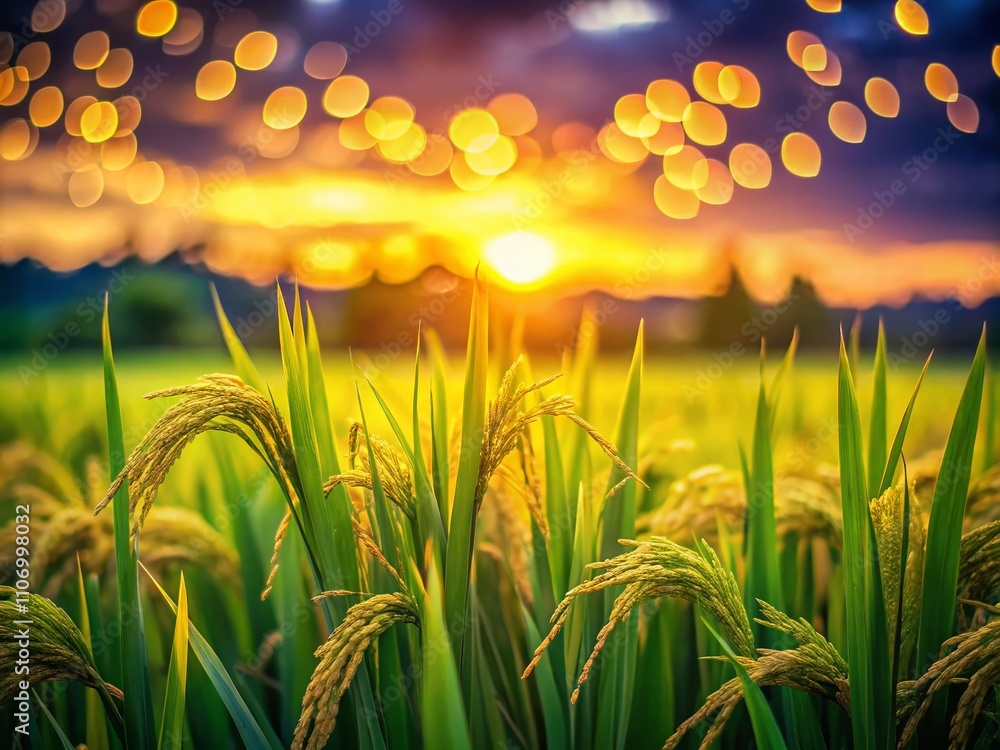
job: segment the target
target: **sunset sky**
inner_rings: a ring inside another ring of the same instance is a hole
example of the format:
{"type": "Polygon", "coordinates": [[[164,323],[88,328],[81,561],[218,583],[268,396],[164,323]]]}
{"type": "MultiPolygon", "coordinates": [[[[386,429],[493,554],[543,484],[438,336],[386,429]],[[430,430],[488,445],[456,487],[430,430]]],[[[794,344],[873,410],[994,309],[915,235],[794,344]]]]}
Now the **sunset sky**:
{"type": "Polygon", "coordinates": [[[733,257],[759,297],[777,298],[795,273],[809,275],[828,302],[849,305],[901,304],[916,293],[943,298],[977,280],[969,304],[1000,291],[1000,273],[995,260],[1000,234],[1000,157],[997,128],[1000,5],[982,0],[925,3],[928,34],[919,33],[922,9],[912,1],[838,4],[819,0],[681,2],[654,0],[470,3],[453,0],[296,0],[281,3],[246,0],[139,4],[124,0],[12,1],[0,14],[0,179],[0,261],[31,257],[64,271],[133,251],[152,261],[179,248],[216,271],[264,283],[285,272],[317,286],[358,286],[375,274],[389,282],[408,281],[433,263],[467,275],[475,266],[510,287],[564,292],[600,288],[625,296],[698,295],[717,291],[733,257]],[[743,187],[763,176],[738,173],[737,144],[752,144],[767,155],[772,175],[765,187],[743,187]],[[680,83],[697,105],[676,118],[659,110],[653,81],[680,83]],[[882,103],[865,82],[884,77],[899,93],[898,117],[878,116],[882,103]],[[707,171],[706,185],[685,184],[700,172],[671,162],[679,134],[707,171]],[[350,76],[368,83],[367,109],[347,120],[330,113],[351,110],[350,76]],[[225,91],[231,68],[236,87],[225,91]]]}

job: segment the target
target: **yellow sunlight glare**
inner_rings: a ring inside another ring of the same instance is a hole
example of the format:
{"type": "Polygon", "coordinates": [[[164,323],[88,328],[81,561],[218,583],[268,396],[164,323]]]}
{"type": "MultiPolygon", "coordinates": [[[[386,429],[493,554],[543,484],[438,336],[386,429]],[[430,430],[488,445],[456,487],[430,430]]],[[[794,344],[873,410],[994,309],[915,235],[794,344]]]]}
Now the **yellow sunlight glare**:
{"type": "Polygon", "coordinates": [[[525,231],[515,231],[497,237],[486,243],[484,257],[488,264],[504,279],[516,285],[527,285],[537,281],[547,275],[555,265],[555,252],[551,243],[546,239],[534,233],[525,231]]]}

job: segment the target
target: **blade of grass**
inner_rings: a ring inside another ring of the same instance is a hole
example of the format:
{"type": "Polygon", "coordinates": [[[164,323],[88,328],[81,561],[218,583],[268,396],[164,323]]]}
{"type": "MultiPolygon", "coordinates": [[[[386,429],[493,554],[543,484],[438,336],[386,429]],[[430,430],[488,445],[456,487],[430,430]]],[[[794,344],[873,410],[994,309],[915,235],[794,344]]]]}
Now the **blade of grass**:
{"type": "Polygon", "coordinates": [[[779,647],[773,632],[765,629],[753,621],[761,615],[758,599],[770,603],[780,610],[785,609],[778,554],[778,539],[774,508],[773,465],[770,438],[771,415],[764,381],[765,348],[761,344],[760,383],[754,432],[747,498],[745,545],[746,581],[744,588],[745,605],[753,628],[755,641],[770,648],[779,647]]]}
{"type": "Polygon", "coordinates": [[[179,587],[176,620],[170,662],[167,675],[167,685],[159,734],[158,745],[159,750],[179,750],[182,745],[185,713],[185,704],[189,632],[188,605],[184,576],[182,571],[179,587]]]}
{"type": "Polygon", "coordinates": [[[752,724],[757,747],[772,750],[785,750],[786,745],[775,718],[759,686],[751,680],[746,670],[738,661],[735,653],[727,640],[701,608],[701,621],[721,646],[728,660],[734,669],[743,689],[744,699],[752,724]]]}
{"type": "MultiPolygon", "coordinates": [[[[873,392],[871,408],[868,451],[868,487],[872,490],[878,486],[883,475],[887,462],[887,382],[886,347],[884,325],[880,318],[874,368],[873,392]]],[[[875,493],[875,497],[881,496],[875,493]]]]}
{"type": "MultiPolygon", "coordinates": [[[[962,529],[985,379],[986,347],[986,331],[984,327],[970,373],[960,401],[946,447],[932,501],[928,525],[918,644],[919,674],[939,657],[942,643],[954,634],[954,625],[962,529]]],[[[936,697],[931,713],[933,731],[940,732],[936,737],[943,740],[947,732],[947,724],[944,720],[945,695],[936,697]]]]}
{"type": "Polygon", "coordinates": [[[32,694],[35,700],[36,705],[41,709],[43,713],[49,721],[63,749],[64,750],[76,750],[55,717],[51,712],[44,701],[32,687],[32,694]]]}
{"type": "Polygon", "coordinates": [[[452,750],[471,750],[461,686],[457,667],[444,617],[445,609],[439,574],[433,560],[428,575],[428,589],[424,596],[421,616],[422,654],[420,712],[424,746],[428,748],[448,748],[452,750]]]}
{"type": "Polygon", "coordinates": [[[898,428],[887,458],[884,472],[877,488],[878,492],[872,493],[874,497],[880,497],[892,484],[902,453],[902,449],[915,403],[924,378],[929,367],[933,353],[928,357],[917,381],[898,428]]]}
{"type": "Polygon", "coordinates": [[[888,749],[894,744],[894,718],[891,713],[892,695],[886,616],[874,531],[869,508],[869,494],[866,484],[860,413],[844,341],[841,336],[838,407],[839,417],[839,449],[844,535],[844,565],[848,634],[848,659],[852,698],[852,724],[855,747],[859,750],[888,749]]]}
{"type": "Polygon", "coordinates": [[[488,305],[486,292],[480,285],[477,278],[474,289],[467,350],[459,463],[448,533],[445,569],[445,608],[449,633],[457,656],[461,660],[465,629],[469,608],[469,592],[472,554],[475,541],[476,515],[476,492],[486,413],[486,382],[488,363],[488,305]]]}
{"type": "Polygon", "coordinates": [[[797,325],[793,330],[793,335],[779,368],[772,381],[771,387],[770,428],[773,435],[775,428],[780,400],[786,382],[791,374],[800,339],[799,329],[797,325]]]}
{"type": "MultiPolygon", "coordinates": [[[[88,690],[85,694],[86,737],[88,750],[103,750],[109,746],[109,741],[106,720],[100,697],[96,691],[88,690]]],[[[93,659],[92,631],[87,593],[78,552],[77,557],[77,580],[80,596],[80,630],[87,648],[93,659]]]]}
{"type": "MultiPolygon", "coordinates": [[[[598,700],[601,710],[597,718],[596,746],[622,749],[627,735],[636,664],[639,616],[634,613],[622,626],[613,631],[608,644],[611,653],[604,656],[604,665],[601,670],[598,700]]],[[[618,421],[615,443],[623,460],[630,466],[637,467],[641,384],[644,353],[644,324],[640,321],[618,421]]],[[[637,508],[638,485],[630,480],[610,498],[605,498],[601,515],[601,556],[607,560],[620,552],[618,539],[634,539],[637,508]]],[[[606,622],[621,587],[607,590],[604,599],[604,618],[606,622]]],[[[608,493],[626,478],[620,468],[614,467],[608,480],[608,493]]]]}
{"type": "MultiPolygon", "coordinates": [[[[194,624],[188,620],[188,635],[191,648],[229,712],[246,747],[252,750],[279,750],[280,746],[271,745],[219,658],[194,624]]],[[[142,568],[176,616],[179,612],[179,607],[147,568],[140,563],[142,568]]],[[[273,737],[273,729],[268,733],[273,737]]]]}
{"type": "Polygon", "coordinates": [[[223,308],[214,282],[211,286],[211,292],[216,313],[223,337],[238,376],[248,384],[262,393],[267,393],[264,382],[252,360],[249,356],[242,341],[232,326],[223,308]]]}
{"type": "Polygon", "coordinates": [[[447,394],[447,384],[444,351],[438,336],[433,329],[427,329],[422,332],[427,344],[432,363],[431,390],[432,462],[433,485],[438,502],[443,525],[447,528],[449,521],[450,474],[449,463],[449,436],[447,394]]]}
{"type": "MultiPolygon", "coordinates": [[[[122,485],[112,502],[115,555],[118,586],[118,622],[122,655],[123,687],[126,696],[124,716],[128,747],[152,747],[154,734],[149,672],[142,611],[137,576],[139,533],[135,538],[134,545],[130,543],[130,525],[127,482],[122,485]]],[[[108,434],[110,479],[114,480],[124,467],[127,455],[124,440],[119,395],[112,348],[109,320],[109,297],[106,296],[102,324],[105,404],[108,434]]]]}

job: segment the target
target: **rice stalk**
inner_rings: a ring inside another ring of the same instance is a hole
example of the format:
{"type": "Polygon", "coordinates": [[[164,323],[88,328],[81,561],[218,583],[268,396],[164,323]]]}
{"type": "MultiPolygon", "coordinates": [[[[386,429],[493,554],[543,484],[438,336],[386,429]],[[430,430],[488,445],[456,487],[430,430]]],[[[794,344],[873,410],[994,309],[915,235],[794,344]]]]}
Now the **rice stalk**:
{"type": "Polygon", "coordinates": [[[24,594],[11,587],[0,586],[0,664],[5,665],[0,675],[0,704],[6,704],[19,692],[21,680],[26,680],[32,685],[49,681],[73,681],[94,689],[98,692],[109,718],[120,733],[124,731],[121,717],[113,700],[125,700],[121,690],[105,682],[98,671],[82,634],[66,613],[47,598],[34,594],[24,594]],[[22,647],[30,653],[29,660],[30,671],[25,675],[19,674],[14,667],[20,663],[22,647]],[[26,633],[29,640],[27,645],[22,643],[26,633]],[[18,624],[30,619],[30,625],[18,624]]]}
{"type": "MultiPolygon", "coordinates": [[[[344,619],[327,640],[314,654],[320,661],[311,678],[303,700],[302,711],[295,729],[292,750],[319,750],[325,746],[335,726],[341,700],[362,663],[366,651],[382,634],[398,623],[418,623],[417,603],[407,593],[377,594],[349,608],[344,619]]],[[[342,593],[338,592],[326,592],[315,599],[342,593]]]]}
{"type": "Polygon", "coordinates": [[[621,458],[613,445],[590,424],[574,412],[575,402],[571,396],[555,395],[541,400],[535,405],[523,411],[517,409],[526,396],[548,386],[561,376],[557,375],[529,384],[517,383],[517,374],[523,362],[523,357],[518,357],[504,375],[499,386],[497,394],[488,409],[483,437],[475,496],[477,510],[481,506],[488,484],[503,462],[517,447],[519,440],[531,424],[544,416],[565,417],[581,428],[601,449],[624,474],[625,478],[608,492],[609,497],[631,478],[645,486],[647,486],[621,458]]]}
{"type": "Polygon", "coordinates": [[[567,593],[551,618],[552,629],[535,651],[521,678],[527,678],[566,623],[572,604],[580,597],[620,585],[626,586],[614,602],[608,622],[601,629],[594,647],[579,677],[570,701],[575,703],[596,659],[616,625],[626,619],[634,608],[646,601],[666,596],[700,603],[718,622],[740,656],[753,659],[756,653],[749,621],[735,577],[723,567],[716,554],[709,548],[708,559],[693,551],[667,539],[658,537],[646,542],[620,540],[621,544],[635,548],[610,560],[589,564],[588,569],[603,571],[590,580],[583,582],[567,593]]]}
{"type": "Polygon", "coordinates": [[[961,544],[958,593],[960,599],[979,601],[1000,601],[1000,521],[995,521],[978,528],[964,535],[961,544]]]}
{"type": "Polygon", "coordinates": [[[991,467],[973,481],[968,494],[966,509],[966,531],[970,531],[975,528],[996,521],[1000,520],[1000,464],[991,467]]]}
{"type": "Polygon", "coordinates": [[[236,376],[220,374],[202,376],[195,384],[170,388],[147,394],[146,399],[182,396],[182,400],[168,409],[131,453],[125,465],[95,510],[95,515],[106,507],[125,481],[129,482],[129,513],[134,514],[137,506],[141,506],[139,517],[134,521],[131,532],[134,536],[142,526],[153,504],[158,489],[172,465],[195,437],[212,429],[238,435],[263,460],[277,479],[291,504],[300,496],[297,490],[298,477],[289,429],[271,402],[236,376]]]}
{"type": "MultiPolygon", "coordinates": [[[[921,720],[930,709],[936,695],[950,686],[964,684],[965,688],[951,721],[951,728],[948,739],[950,748],[961,748],[969,740],[973,727],[986,699],[992,695],[994,686],[1000,682],[1000,618],[995,618],[978,629],[949,638],[942,646],[942,652],[950,652],[935,662],[917,680],[901,682],[897,689],[898,694],[897,723],[904,723],[898,746],[901,750],[915,738],[921,720]]],[[[976,604],[994,617],[1000,614],[1000,608],[976,604]]]]}
{"type": "Polygon", "coordinates": [[[401,509],[406,516],[412,520],[416,520],[415,495],[410,472],[405,460],[382,437],[366,435],[361,423],[353,422],[348,434],[350,468],[345,472],[329,478],[323,485],[324,494],[328,496],[334,488],[341,485],[372,490],[373,482],[368,450],[369,445],[375,457],[380,481],[386,497],[401,509]]]}
{"type": "Polygon", "coordinates": [[[923,514],[915,492],[910,494],[910,523],[905,576],[905,581],[900,582],[900,568],[903,538],[904,491],[901,485],[888,489],[881,497],[871,501],[870,509],[876,540],[885,595],[885,604],[890,650],[895,649],[895,637],[897,630],[897,607],[900,595],[900,586],[904,586],[901,634],[901,664],[906,664],[917,636],[926,539],[923,514]]]}
{"type": "MultiPolygon", "coordinates": [[[[795,649],[783,650],[758,649],[755,657],[738,656],[737,660],[747,671],[752,681],[760,687],[776,686],[785,687],[812,694],[834,701],[850,715],[850,697],[847,663],[835,648],[804,619],[795,620],[764,601],[759,601],[762,617],[756,620],[759,624],[791,636],[798,645],[795,649]]],[[[706,750],[719,738],[733,712],[745,696],[739,679],[735,678],[726,683],[709,697],[698,711],[682,723],[664,745],[664,750],[677,748],[687,733],[704,721],[712,721],[703,737],[699,748],[706,750]]]]}

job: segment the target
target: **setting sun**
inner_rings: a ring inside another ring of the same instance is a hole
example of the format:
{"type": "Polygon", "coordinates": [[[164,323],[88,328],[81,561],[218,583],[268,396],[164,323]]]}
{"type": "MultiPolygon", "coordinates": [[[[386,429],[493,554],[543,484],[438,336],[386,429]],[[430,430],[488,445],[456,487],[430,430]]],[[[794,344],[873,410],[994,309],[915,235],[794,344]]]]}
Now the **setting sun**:
{"type": "Polygon", "coordinates": [[[521,285],[530,284],[546,276],[554,267],[556,258],[553,246],[547,239],[531,232],[519,231],[502,235],[488,242],[485,248],[485,259],[494,270],[507,281],[521,285]]]}

